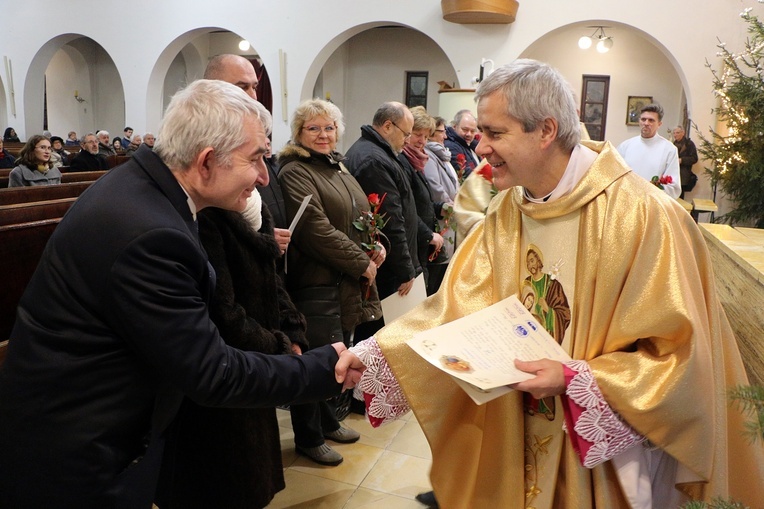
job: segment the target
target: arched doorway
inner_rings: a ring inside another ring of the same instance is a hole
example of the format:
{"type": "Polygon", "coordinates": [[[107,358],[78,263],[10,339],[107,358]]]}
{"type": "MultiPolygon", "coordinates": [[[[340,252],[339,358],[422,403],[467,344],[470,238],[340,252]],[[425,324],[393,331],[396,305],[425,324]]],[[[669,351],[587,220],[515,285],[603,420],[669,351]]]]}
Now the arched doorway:
{"type": "Polygon", "coordinates": [[[26,137],[46,130],[65,138],[68,131],[73,130],[80,135],[100,129],[121,135],[125,120],[125,100],[123,83],[115,64],[111,57],[99,43],[90,38],[76,34],[66,34],[50,40],[35,55],[24,82],[24,104],[26,137]]]}
{"type": "Polygon", "coordinates": [[[343,113],[347,129],[345,139],[339,141],[338,148],[343,151],[350,147],[360,134],[360,127],[371,122],[374,112],[384,101],[397,101],[405,103],[407,95],[407,73],[427,73],[426,108],[433,115],[438,115],[438,81],[444,81],[453,85],[457,80],[456,72],[448,57],[436,42],[421,32],[403,25],[386,25],[378,24],[358,27],[340,34],[318,55],[307,76],[303,89],[303,99],[314,97],[329,99],[335,103],[343,113]]]}
{"type": "Polygon", "coordinates": [[[628,138],[639,135],[639,127],[626,124],[628,96],[649,96],[664,107],[665,114],[659,134],[671,140],[669,130],[686,119],[690,92],[685,88],[681,70],[666,48],[650,35],[629,25],[612,21],[590,20],[564,26],[554,30],[539,38],[521,53],[520,58],[532,58],[547,62],[557,68],[568,79],[580,100],[584,75],[610,76],[610,81],[605,133],[604,138],[616,145],[628,138]],[[607,53],[599,53],[593,46],[583,51],[578,45],[579,38],[593,34],[592,26],[606,26],[606,34],[613,37],[613,46],[607,53]]]}

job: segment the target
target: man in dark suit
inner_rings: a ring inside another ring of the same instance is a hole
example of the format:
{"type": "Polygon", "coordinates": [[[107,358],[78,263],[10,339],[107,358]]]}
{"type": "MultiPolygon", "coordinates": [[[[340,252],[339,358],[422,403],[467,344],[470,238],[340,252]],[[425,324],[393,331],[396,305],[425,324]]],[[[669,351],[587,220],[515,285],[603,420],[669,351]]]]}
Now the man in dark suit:
{"type": "Polygon", "coordinates": [[[197,235],[195,212],[209,206],[242,211],[261,171],[270,116],[265,109],[231,84],[201,79],[176,95],[168,107],[154,152],[143,146],[129,162],[105,176],[84,193],[55,230],[20,303],[5,363],[0,370],[0,507],[151,508],[166,431],[184,395],[203,405],[237,407],[270,406],[330,397],[358,379],[360,363],[340,343],[312,350],[301,356],[267,356],[227,347],[208,315],[208,304],[216,279],[197,235]]]}
{"type": "Polygon", "coordinates": [[[99,143],[97,138],[92,132],[83,137],[80,143],[81,147],[80,152],[71,159],[70,166],[70,171],[82,171],[105,170],[109,169],[107,158],[99,153],[99,143]]]}

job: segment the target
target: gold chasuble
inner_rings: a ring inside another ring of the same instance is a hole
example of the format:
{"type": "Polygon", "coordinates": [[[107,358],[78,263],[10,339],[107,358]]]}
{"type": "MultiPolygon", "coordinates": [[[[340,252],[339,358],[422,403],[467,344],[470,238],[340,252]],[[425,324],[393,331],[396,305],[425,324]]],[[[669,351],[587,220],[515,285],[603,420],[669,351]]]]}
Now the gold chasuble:
{"type": "Polygon", "coordinates": [[[558,397],[547,401],[524,400],[522,392],[513,392],[478,407],[448,376],[419,357],[404,342],[417,333],[477,311],[516,293],[574,359],[587,361],[605,400],[633,429],[679,462],[679,489],[694,498],[709,500],[715,496],[730,496],[755,508],[764,507],[764,447],[744,438],[743,416],[726,398],[728,387],[748,383],[733,335],[716,295],[708,251],[697,227],[680,204],[629,170],[609,143],[583,142],[600,154],[571,193],[551,203],[537,204],[526,201],[519,187],[502,192],[493,199],[485,218],[463,242],[450,264],[440,291],[375,336],[426,435],[433,453],[431,482],[442,509],[525,508],[608,509],[629,508],[611,460],[590,469],[583,467],[562,427],[562,408],[558,397]]]}

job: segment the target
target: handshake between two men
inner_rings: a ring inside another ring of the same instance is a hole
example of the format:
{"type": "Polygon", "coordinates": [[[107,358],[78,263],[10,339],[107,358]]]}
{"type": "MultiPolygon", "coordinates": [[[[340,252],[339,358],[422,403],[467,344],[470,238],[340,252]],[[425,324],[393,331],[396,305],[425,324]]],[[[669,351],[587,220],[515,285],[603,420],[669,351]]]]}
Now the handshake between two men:
{"type": "Polygon", "coordinates": [[[366,367],[359,359],[356,355],[349,351],[342,342],[332,343],[332,345],[338,354],[339,358],[335,366],[335,378],[337,382],[343,384],[343,391],[355,387],[359,382],[362,374],[366,367]]]}

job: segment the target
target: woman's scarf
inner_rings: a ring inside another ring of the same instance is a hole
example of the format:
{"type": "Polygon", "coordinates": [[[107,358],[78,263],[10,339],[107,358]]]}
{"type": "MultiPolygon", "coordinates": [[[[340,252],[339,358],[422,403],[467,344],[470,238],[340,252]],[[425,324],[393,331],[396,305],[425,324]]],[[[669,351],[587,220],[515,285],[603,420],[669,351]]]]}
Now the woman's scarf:
{"type": "Polygon", "coordinates": [[[423,150],[417,149],[410,145],[405,145],[403,151],[409,161],[416,171],[422,171],[429,157],[423,150]]]}
{"type": "Polygon", "coordinates": [[[444,161],[451,161],[451,155],[450,150],[443,145],[437,142],[431,141],[427,141],[426,147],[437,156],[439,160],[444,161]]]}
{"type": "Polygon", "coordinates": [[[262,205],[262,199],[256,187],[247,201],[247,205],[245,209],[241,214],[255,232],[259,231],[262,225],[262,217],[261,213],[262,205]]]}

